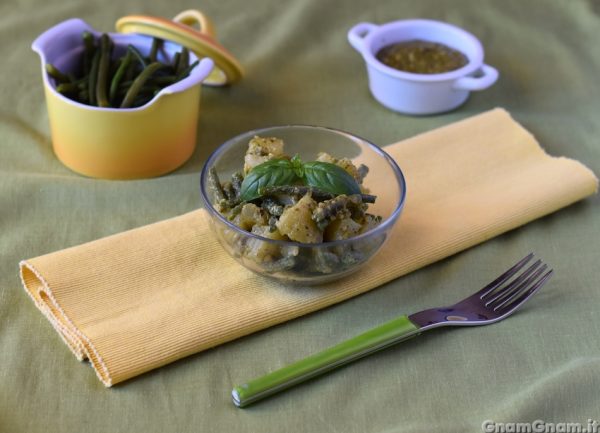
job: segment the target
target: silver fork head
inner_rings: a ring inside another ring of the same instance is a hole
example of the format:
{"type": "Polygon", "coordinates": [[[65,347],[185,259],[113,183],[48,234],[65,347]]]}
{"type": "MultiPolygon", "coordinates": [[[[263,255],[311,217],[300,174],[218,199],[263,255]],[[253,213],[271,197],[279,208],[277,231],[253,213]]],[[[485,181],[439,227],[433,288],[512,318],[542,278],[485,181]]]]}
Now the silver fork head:
{"type": "Polygon", "coordinates": [[[493,281],[477,292],[463,300],[449,307],[437,308],[426,310],[412,315],[408,318],[424,330],[435,327],[446,326],[469,326],[491,324],[508,317],[536,293],[552,275],[553,270],[539,260],[527,267],[525,266],[533,259],[534,254],[530,253],[493,281]]]}

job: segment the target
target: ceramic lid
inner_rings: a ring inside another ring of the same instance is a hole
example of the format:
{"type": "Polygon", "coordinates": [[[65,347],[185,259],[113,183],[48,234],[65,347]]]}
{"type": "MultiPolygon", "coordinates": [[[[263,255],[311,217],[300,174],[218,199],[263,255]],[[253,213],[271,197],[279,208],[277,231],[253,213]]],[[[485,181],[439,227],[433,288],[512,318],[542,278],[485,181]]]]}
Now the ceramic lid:
{"type": "Polygon", "coordinates": [[[121,33],[136,33],[174,42],[186,47],[195,53],[199,58],[208,57],[214,61],[215,67],[209,76],[205,79],[204,84],[214,86],[221,86],[234,83],[241,79],[243,75],[242,67],[234,56],[216,41],[214,28],[210,20],[198,10],[187,10],[177,15],[173,20],[145,15],[131,15],[120,18],[116,23],[116,30],[121,33]],[[191,26],[197,25],[199,30],[191,26]]]}

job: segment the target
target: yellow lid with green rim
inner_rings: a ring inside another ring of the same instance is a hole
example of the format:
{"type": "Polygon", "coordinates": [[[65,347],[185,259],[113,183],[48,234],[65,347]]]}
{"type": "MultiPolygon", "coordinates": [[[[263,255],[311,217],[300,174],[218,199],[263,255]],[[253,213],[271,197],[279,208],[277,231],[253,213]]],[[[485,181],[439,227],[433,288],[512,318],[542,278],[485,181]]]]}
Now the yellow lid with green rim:
{"type": "Polygon", "coordinates": [[[150,36],[177,43],[193,51],[199,58],[208,57],[214,61],[215,67],[209,76],[204,80],[204,84],[214,86],[221,86],[234,83],[241,79],[243,75],[242,67],[234,56],[216,41],[214,28],[210,20],[198,10],[188,10],[177,15],[173,20],[157,17],[142,15],[131,15],[120,18],[116,23],[116,30],[121,33],[135,33],[150,36]],[[195,23],[199,26],[199,31],[192,27],[195,23]]]}

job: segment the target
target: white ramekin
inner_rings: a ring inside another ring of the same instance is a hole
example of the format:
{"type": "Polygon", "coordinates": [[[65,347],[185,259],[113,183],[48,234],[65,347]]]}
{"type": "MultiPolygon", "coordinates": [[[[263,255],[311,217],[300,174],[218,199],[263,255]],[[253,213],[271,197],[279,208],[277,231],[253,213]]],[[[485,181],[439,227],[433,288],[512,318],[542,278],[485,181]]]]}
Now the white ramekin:
{"type": "Polygon", "coordinates": [[[421,115],[438,113],[452,110],[465,102],[471,91],[482,90],[493,85],[499,76],[496,69],[484,63],[484,52],[481,44],[475,36],[453,25],[438,21],[422,19],[396,21],[381,25],[363,22],[356,25],[348,31],[348,41],[363,57],[366,63],[369,79],[369,87],[376,100],[389,109],[406,114],[421,115]],[[444,44],[465,54],[469,61],[464,67],[448,72],[436,74],[418,74],[401,71],[385,65],[375,57],[378,51],[385,46],[395,43],[416,39],[425,40],[444,44]]]}

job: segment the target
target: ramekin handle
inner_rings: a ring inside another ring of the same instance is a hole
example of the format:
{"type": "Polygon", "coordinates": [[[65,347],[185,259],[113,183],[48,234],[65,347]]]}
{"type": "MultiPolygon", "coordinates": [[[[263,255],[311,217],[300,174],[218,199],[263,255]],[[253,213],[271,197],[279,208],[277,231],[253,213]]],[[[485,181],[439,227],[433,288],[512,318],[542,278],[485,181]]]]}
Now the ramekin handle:
{"type": "Polygon", "coordinates": [[[486,89],[492,85],[497,81],[499,74],[497,70],[493,67],[485,64],[481,68],[481,75],[477,77],[463,77],[456,80],[453,85],[453,89],[462,90],[477,91],[486,89]]]}
{"type": "Polygon", "coordinates": [[[200,10],[190,9],[181,12],[173,18],[173,21],[192,27],[197,27],[200,32],[214,38],[216,37],[216,33],[215,28],[211,20],[204,14],[200,10]]]}
{"type": "Polygon", "coordinates": [[[364,48],[364,38],[372,31],[379,27],[374,24],[366,22],[361,22],[352,27],[348,32],[347,37],[349,42],[358,52],[362,53],[364,48]]]}

